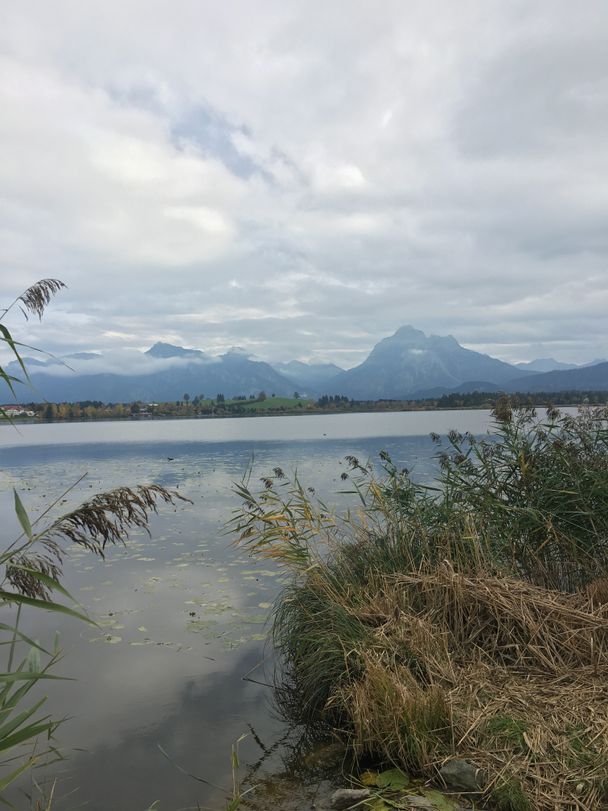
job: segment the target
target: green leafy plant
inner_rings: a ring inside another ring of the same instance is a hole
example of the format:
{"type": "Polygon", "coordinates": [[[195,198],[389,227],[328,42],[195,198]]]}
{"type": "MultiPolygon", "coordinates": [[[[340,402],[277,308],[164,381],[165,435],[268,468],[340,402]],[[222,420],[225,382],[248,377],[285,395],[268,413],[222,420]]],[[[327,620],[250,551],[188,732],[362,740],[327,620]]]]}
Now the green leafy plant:
{"type": "Polygon", "coordinates": [[[608,569],[608,408],[581,407],[577,415],[564,414],[552,407],[547,408],[545,419],[529,407],[513,409],[506,397],[496,405],[493,435],[484,439],[452,431],[448,436],[448,447],[441,451],[440,497],[453,515],[471,520],[495,563],[541,586],[574,592],[605,576],[608,569]]]}

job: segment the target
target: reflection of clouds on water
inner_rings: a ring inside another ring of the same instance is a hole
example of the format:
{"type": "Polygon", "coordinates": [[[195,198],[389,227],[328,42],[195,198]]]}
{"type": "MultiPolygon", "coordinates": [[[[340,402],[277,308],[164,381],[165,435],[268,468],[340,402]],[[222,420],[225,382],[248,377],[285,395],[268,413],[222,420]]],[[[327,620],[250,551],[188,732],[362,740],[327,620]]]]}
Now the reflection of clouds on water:
{"type": "MultiPolygon", "coordinates": [[[[284,733],[281,723],[273,719],[271,691],[266,687],[243,681],[242,677],[259,663],[257,651],[249,650],[230,657],[230,663],[220,671],[186,675],[176,681],[174,700],[165,706],[152,701],[146,723],[123,724],[114,736],[87,748],[87,752],[73,755],[63,767],[62,792],[78,787],[69,808],[76,808],[86,798],[89,811],[106,811],[110,808],[143,809],[157,799],[161,809],[196,808],[198,804],[221,808],[225,795],[180,773],[175,764],[230,791],[230,764],[231,746],[247,729],[253,718],[256,732],[268,747],[284,733]],[[169,762],[161,753],[158,744],[168,753],[174,762],[169,762]]],[[[240,746],[242,764],[254,763],[263,753],[250,735],[240,746]]]]}
{"type": "Polygon", "coordinates": [[[489,411],[434,411],[334,414],[319,414],[295,416],[149,421],[119,421],[111,422],[19,425],[19,435],[9,426],[0,424],[0,442],[3,447],[86,445],[92,442],[126,445],[136,443],[140,446],[153,443],[159,448],[163,443],[172,445],[203,444],[210,448],[215,444],[248,444],[252,449],[261,443],[281,441],[288,444],[348,440],[358,441],[362,438],[372,438],[426,436],[432,431],[446,435],[451,428],[461,431],[482,432],[489,427],[490,415],[489,411]]]}
{"type": "MultiPolygon", "coordinates": [[[[90,811],[112,808],[142,808],[158,798],[162,809],[209,802],[209,789],[190,781],[162,757],[155,744],[160,743],[185,768],[222,784],[228,782],[231,744],[245,731],[247,722],[278,737],[281,724],[270,719],[266,689],[241,680],[242,675],[264,657],[264,623],[283,580],[272,566],[255,564],[231,544],[223,526],[239,503],[231,490],[253,460],[252,487],[278,465],[288,474],[296,470],[302,484],[314,486],[318,495],[336,506],[348,502],[348,483],[340,480],[346,453],[378,463],[378,451],[387,450],[399,467],[409,467],[419,479],[433,478],[435,449],[426,435],[377,437],[388,415],[358,415],[376,419],[376,436],[345,439],[324,438],[222,442],[185,441],[189,423],[115,424],[124,436],[132,429],[131,441],[108,442],[112,426],[95,424],[76,426],[83,443],[6,446],[2,451],[2,465],[8,476],[0,484],[0,515],[5,539],[17,534],[10,487],[18,487],[33,517],[88,469],[88,476],[58,507],[64,512],[97,492],[123,485],[157,482],[176,489],[194,502],[160,510],[150,521],[151,537],[134,531],[125,547],[110,548],[106,561],[97,561],[78,547],[71,552],[65,568],[65,585],[102,625],[99,629],[53,614],[25,613],[25,630],[47,641],[59,627],[65,656],[58,671],[77,681],[49,683],[49,707],[55,714],[73,717],[58,733],[58,742],[66,747],[85,747],[91,754],[73,755],[66,768],[90,811]],[[177,431],[178,436],[158,441],[158,436],[177,431]],[[133,441],[137,435],[147,436],[148,441],[133,441]]],[[[264,436],[272,433],[273,424],[285,428],[284,418],[256,420],[264,436]]],[[[66,438],[70,426],[25,426],[49,431],[56,438],[66,438]]],[[[321,425],[306,418],[295,419],[299,431],[321,425]]],[[[243,755],[259,756],[251,742],[244,744],[243,755]]],[[[341,417],[322,418],[338,432],[341,417]]],[[[249,422],[237,430],[251,433],[253,421],[249,422]]]]}
{"type": "Polygon", "coordinates": [[[75,716],[59,737],[65,745],[81,745],[85,739],[88,746],[110,741],[124,729],[154,723],[173,703],[183,681],[194,676],[217,673],[232,665],[231,651],[244,645],[254,647],[262,658],[261,634],[269,612],[260,610],[258,603],[276,594],[276,578],[263,575],[261,570],[220,540],[200,548],[193,540],[192,545],[160,536],[157,540],[137,539],[124,550],[111,550],[107,562],[95,562],[81,553],[66,569],[66,584],[76,598],[84,604],[102,627],[95,628],[51,615],[34,616],[37,635],[47,639],[60,626],[65,657],[64,671],[78,681],[68,686],[53,686],[53,700],[58,712],[69,712],[75,716]],[[81,708],[75,714],[72,706],[81,708]]]}

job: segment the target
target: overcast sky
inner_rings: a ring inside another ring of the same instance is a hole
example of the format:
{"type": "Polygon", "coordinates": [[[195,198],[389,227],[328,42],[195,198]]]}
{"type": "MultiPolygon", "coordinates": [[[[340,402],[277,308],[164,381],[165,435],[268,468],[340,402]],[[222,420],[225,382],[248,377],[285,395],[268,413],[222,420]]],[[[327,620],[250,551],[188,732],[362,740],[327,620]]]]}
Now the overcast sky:
{"type": "Polygon", "coordinates": [[[158,339],[219,353],[237,344],[263,359],[329,360],[348,367],[362,361],[374,343],[405,323],[436,334],[453,334],[462,344],[513,362],[546,355],[573,362],[608,356],[608,4],[605,0],[565,1],[265,0],[21,0],[0,5],[0,292],[5,303],[38,278],[56,276],[70,286],[53,302],[41,324],[9,322],[19,336],[54,352],[145,348],[158,339]]]}

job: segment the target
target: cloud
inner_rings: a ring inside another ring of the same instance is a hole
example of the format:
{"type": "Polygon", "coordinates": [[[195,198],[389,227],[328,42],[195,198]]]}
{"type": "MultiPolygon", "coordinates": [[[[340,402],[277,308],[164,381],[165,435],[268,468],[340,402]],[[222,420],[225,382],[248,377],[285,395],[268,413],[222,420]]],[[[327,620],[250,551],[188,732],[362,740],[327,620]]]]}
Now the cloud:
{"type": "Polygon", "coordinates": [[[0,293],[7,301],[39,277],[56,275],[70,284],[41,324],[14,325],[28,342],[59,352],[144,347],[161,338],[219,353],[236,343],[266,359],[317,358],[353,365],[381,338],[406,322],[511,360],[528,360],[538,351],[576,362],[608,354],[602,309],[607,293],[608,146],[608,56],[604,41],[608,8],[599,0],[575,8],[563,1],[507,4],[472,0],[437,11],[427,3],[386,0],[380,13],[369,3],[260,0],[254,16],[245,0],[214,5],[182,0],[176,6],[133,0],[117,6],[93,0],[84,8],[64,0],[49,6],[26,0],[7,9],[0,37],[1,164],[0,169],[0,293]]]}
{"type": "Polygon", "coordinates": [[[38,374],[43,374],[55,377],[73,378],[74,374],[81,375],[116,374],[121,375],[138,376],[152,374],[172,369],[206,365],[218,362],[218,358],[207,357],[203,358],[182,358],[178,357],[166,358],[156,358],[135,350],[121,349],[95,356],[81,358],[68,356],[61,359],[47,361],[44,366],[36,365],[34,371],[38,374]]]}

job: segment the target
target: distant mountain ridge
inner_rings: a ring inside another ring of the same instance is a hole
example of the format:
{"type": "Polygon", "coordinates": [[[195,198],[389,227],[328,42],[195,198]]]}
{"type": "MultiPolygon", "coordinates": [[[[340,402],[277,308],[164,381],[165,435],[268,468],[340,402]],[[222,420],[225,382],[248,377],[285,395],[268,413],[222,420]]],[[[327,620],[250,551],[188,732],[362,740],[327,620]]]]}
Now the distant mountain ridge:
{"type": "Polygon", "coordinates": [[[568,370],[557,370],[535,375],[528,375],[524,378],[518,378],[510,382],[505,390],[509,392],[544,392],[573,391],[599,391],[608,390],[608,362],[601,362],[596,364],[568,370]]]}
{"type": "Polygon", "coordinates": [[[157,342],[144,353],[150,357],[166,359],[169,358],[195,358],[204,360],[210,358],[205,353],[197,349],[189,349],[162,342],[157,342]]]}
{"type": "Polygon", "coordinates": [[[516,367],[524,371],[530,371],[540,373],[555,371],[562,371],[585,368],[591,366],[597,365],[606,362],[606,359],[595,359],[590,362],[582,364],[566,363],[557,361],[553,358],[540,358],[526,363],[517,363],[516,367]]]}
{"type": "MultiPolygon", "coordinates": [[[[19,385],[16,389],[18,399],[37,402],[45,400],[52,402],[94,400],[113,403],[139,401],[150,402],[180,400],[186,392],[193,397],[201,394],[214,399],[219,392],[227,397],[256,394],[263,391],[285,397],[294,393],[293,384],[264,362],[252,360],[238,351],[229,352],[215,359],[199,350],[193,350],[162,343],[157,343],[144,353],[140,353],[137,371],[130,374],[97,370],[106,361],[102,355],[81,359],[77,374],[70,374],[65,367],[58,369],[58,361],[36,362],[30,370],[31,387],[19,385]]],[[[9,364],[9,371],[19,377],[17,364],[9,364]]]]}
{"type": "MultiPolygon", "coordinates": [[[[32,388],[17,386],[17,398],[25,402],[47,400],[52,402],[94,400],[107,402],[166,401],[181,399],[185,393],[213,398],[220,393],[228,397],[256,394],[264,390],[267,395],[290,396],[296,391],[302,396],[317,397],[323,394],[339,394],[356,400],[415,399],[476,391],[535,392],[608,390],[608,361],[572,368],[551,358],[540,359],[525,365],[513,365],[461,346],[453,336],[428,335],[412,326],[404,326],[375,345],[365,361],[352,369],[344,370],[334,364],[294,361],[271,364],[253,359],[245,350],[235,347],[216,358],[200,350],[157,342],[145,352],[131,352],[120,356],[86,352],[74,353],[62,359],[28,359],[32,388]],[[546,372],[534,372],[535,367],[559,366],[546,372]]],[[[19,378],[20,368],[13,362],[6,370],[19,378]]]]}
{"type": "Polygon", "coordinates": [[[295,360],[287,362],[279,362],[271,364],[273,368],[288,379],[292,381],[295,386],[305,393],[311,391],[317,391],[339,374],[345,371],[334,364],[329,363],[323,364],[318,363],[314,364],[308,364],[295,360]]]}
{"type": "Polygon", "coordinates": [[[453,336],[428,336],[423,332],[411,326],[403,326],[391,336],[380,341],[362,364],[340,374],[330,382],[332,391],[357,399],[402,399],[410,397],[418,391],[435,387],[453,388],[469,380],[481,380],[496,384],[505,384],[510,380],[521,375],[521,370],[509,364],[486,355],[462,347],[453,336]]]}
{"type": "Polygon", "coordinates": [[[541,373],[559,370],[568,370],[577,368],[577,364],[571,364],[560,362],[552,358],[539,358],[532,361],[516,364],[517,369],[541,373]]]}

